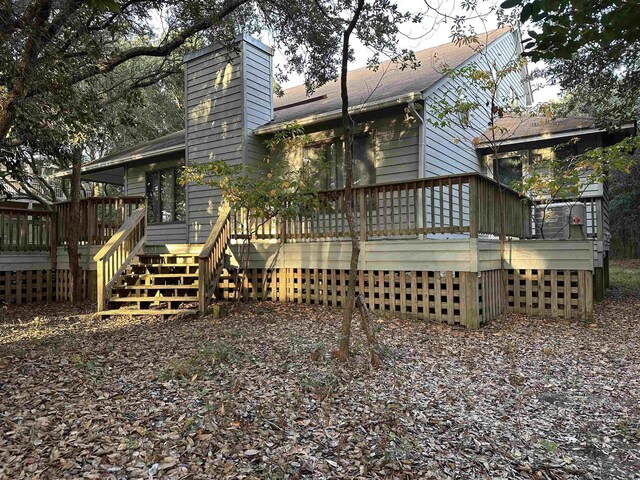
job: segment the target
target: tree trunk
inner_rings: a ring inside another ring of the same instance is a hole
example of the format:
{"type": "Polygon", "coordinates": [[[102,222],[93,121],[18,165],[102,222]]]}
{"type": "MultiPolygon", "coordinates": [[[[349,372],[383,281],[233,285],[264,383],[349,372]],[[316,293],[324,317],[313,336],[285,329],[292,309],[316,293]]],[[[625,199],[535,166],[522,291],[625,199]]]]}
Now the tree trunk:
{"type": "Polygon", "coordinates": [[[68,250],[70,271],[72,301],[79,301],[82,297],[82,273],[79,261],[80,214],[80,197],[82,157],[80,151],[75,151],[72,160],[71,195],[71,199],[69,215],[65,229],[67,233],[68,250]]]}
{"type": "Polygon", "coordinates": [[[372,319],[370,315],[363,295],[359,294],[356,301],[361,317],[361,328],[365,334],[370,351],[370,361],[372,366],[377,368],[383,365],[383,363],[379,353],[379,348],[372,319]]]}
{"type": "Polygon", "coordinates": [[[353,16],[343,35],[341,77],[342,118],[345,172],[345,190],[343,202],[343,211],[347,220],[351,242],[351,254],[347,294],[343,307],[343,312],[337,357],[342,362],[348,361],[349,355],[352,318],[354,313],[356,298],[356,289],[357,273],[360,251],[360,242],[359,233],[356,229],[355,218],[353,210],[353,198],[352,187],[353,181],[352,160],[352,132],[351,121],[348,110],[349,103],[347,83],[350,37],[357,23],[364,5],[364,0],[359,0],[353,16]]]}

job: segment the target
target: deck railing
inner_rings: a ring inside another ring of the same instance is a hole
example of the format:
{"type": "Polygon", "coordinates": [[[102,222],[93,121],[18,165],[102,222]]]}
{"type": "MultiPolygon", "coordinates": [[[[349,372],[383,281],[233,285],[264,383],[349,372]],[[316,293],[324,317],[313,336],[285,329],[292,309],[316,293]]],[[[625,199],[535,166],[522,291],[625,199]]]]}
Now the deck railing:
{"type": "Polygon", "coordinates": [[[210,234],[199,255],[199,309],[202,314],[206,313],[209,301],[215,289],[224,265],[225,252],[230,243],[232,227],[231,228],[232,210],[229,205],[225,205],[220,206],[218,218],[210,234]]]}
{"type": "Polygon", "coordinates": [[[56,216],[54,212],[26,209],[0,207],[0,251],[50,251],[55,244],[56,232],[56,216]]]}
{"type": "MultiPolygon", "coordinates": [[[[145,204],[145,197],[139,196],[127,196],[123,197],[88,197],[80,200],[80,245],[103,245],[114,235],[132,213],[145,204]]],[[[58,214],[58,245],[67,245],[68,227],[71,205],[70,201],[54,204],[58,214]]]]}
{"type": "MultiPolygon", "coordinates": [[[[399,238],[424,234],[468,234],[473,238],[483,235],[500,235],[499,193],[502,188],[505,214],[505,234],[510,237],[527,238],[531,237],[530,213],[531,203],[528,198],[480,174],[471,173],[357,187],[353,189],[353,209],[358,229],[362,240],[381,238],[399,238]]],[[[344,189],[320,192],[320,199],[323,206],[320,210],[294,220],[286,221],[284,227],[286,241],[315,241],[348,238],[348,225],[343,211],[344,189]]],[[[262,238],[273,238],[284,234],[272,222],[270,231],[260,233],[262,238]]]]}
{"type": "Polygon", "coordinates": [[[111,288],[120,275],[124,272],[135,256],[142,248],[146,240],[146,209],[144,205],[132,213],[122,225],[94,257],[97,269],[97,306],[98,312],[103,311],[111,288]]]}

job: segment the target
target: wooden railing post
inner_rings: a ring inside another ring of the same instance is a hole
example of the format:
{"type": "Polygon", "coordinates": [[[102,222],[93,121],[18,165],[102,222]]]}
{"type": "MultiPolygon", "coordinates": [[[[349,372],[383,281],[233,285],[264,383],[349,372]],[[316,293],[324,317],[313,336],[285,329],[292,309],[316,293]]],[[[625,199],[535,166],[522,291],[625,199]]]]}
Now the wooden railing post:
{"type": "Polygon", "coordinates": [[[97,267],[97,308],[98,312],[105,310],[109,290],[118,278],[126,269],[134,257],[143,247],[146,240],[146,211],[143,207],[134,212],[114,234],[94,257],[97,267]]]}
{"type": "Polygon", "coordinates": [[[360,242],[367,242],[367,216],[366,193],[366,189],[362,187],[359,191],[360,209],[360,242]]]}
{"type": "Polygon", "coordinates": [[[280,235],[279,233],[280,239],[280,243],[285,245],[286,241],[287,231],[286,224],[286,220],[281,218],[280,223],[280,235]]]}
{"type": "Polygon", "coordinates": [[[57,262],[57,250],[58,246],[57,237],[58,226],[57,224],[59,220],[58,216],[56,212],[52,212],[49,217],[49,229],[50,259],[50,273],[47,278],[47,300],[52,302],[55,298],[54,293],[55,286],[54,279],[56,278],[57,262]]]}
{"type": "Polygon", "coordinates": [[[478,218],[480,209],[479,200],[479,194],[478,177],[472,174],[469,178],[469,209],[470,231],[470,238],[478,238],[479,223],[478,218]]]}

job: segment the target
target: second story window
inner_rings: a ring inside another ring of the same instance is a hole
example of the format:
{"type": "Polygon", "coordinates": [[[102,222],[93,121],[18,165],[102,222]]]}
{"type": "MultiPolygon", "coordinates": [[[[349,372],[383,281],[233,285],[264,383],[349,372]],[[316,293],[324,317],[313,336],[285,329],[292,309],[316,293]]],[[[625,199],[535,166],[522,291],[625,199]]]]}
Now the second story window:
{"type": "Polygon", "coordinates": [[[149,224],[153,224],[179,222],[184,222],[186,218],[185,187],[180,184],[180,179],[181,167],[175,167],[146,173],[147,216],[149,224]]]}
{"type": "MultiPolygon", "coordinates": [[[[318,189],[330,189],[345,188],[345,179],[344,146],[342,139],[336,139],[335,141],[308,146],[303,149],[303,167],[309,177],[314,179],[318,189]]],[[[371,135],[358,135],[353,138],[352,153],[353,186],[374,184],[376,180],[375,162],[371,135]]]]}

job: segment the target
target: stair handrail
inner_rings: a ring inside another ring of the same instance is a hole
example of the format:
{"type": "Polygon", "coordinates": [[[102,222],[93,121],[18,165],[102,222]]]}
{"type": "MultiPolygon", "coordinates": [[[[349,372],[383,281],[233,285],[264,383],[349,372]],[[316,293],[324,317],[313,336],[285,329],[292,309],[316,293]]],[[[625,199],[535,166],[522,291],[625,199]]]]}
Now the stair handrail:
{"type": "Polygon", "coordinates": [[[133,212],[119,229],[107,242],[94,257],[97,267],[97,311],[101,312],[105,309],[109,291],[122,273],[124,272],[138,252],[142,249],[146,241],[146,207],[142,206],[133,212]]]}
{"type": "Polygon", "coordinates": [[[231,238],[231,219],[232,209],[230,205],[225,202],[219,206],[219,215],[212,229],[210,234],[199,255],[199,287],[198,291],[199,301],[199,309],[202,314],[206,314],[209,301],[218,283],[219,276],[221,272],[226,250],[229,245],[231,238]]]}

